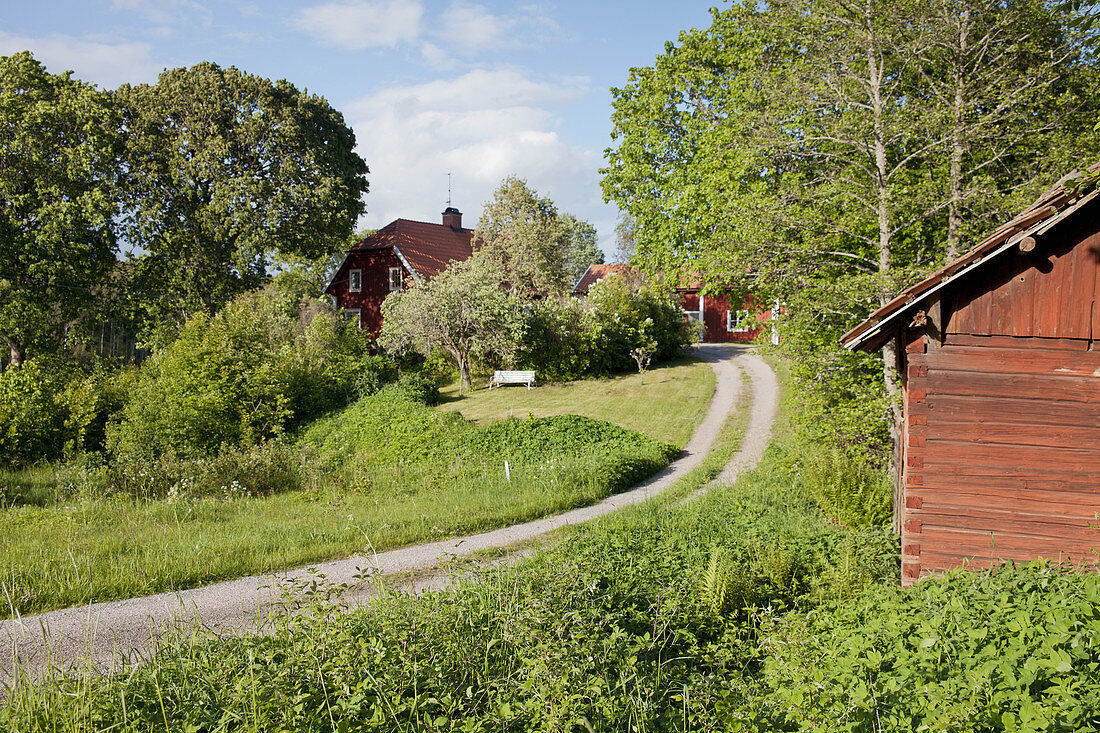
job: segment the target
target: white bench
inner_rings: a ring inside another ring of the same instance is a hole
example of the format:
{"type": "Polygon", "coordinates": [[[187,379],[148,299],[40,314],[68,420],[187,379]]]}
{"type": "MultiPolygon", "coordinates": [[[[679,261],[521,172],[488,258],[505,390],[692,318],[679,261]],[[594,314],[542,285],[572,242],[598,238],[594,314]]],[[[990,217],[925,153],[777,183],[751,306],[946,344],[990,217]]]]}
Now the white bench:
{"type": "Polygon", "coordinates": [[[508,384],[525,384],[529,391],[536,381],[536,371],[518,371],[496,370],[490,382],[489,388],[491,390],[493,386],[498,386],[508,384]]]}

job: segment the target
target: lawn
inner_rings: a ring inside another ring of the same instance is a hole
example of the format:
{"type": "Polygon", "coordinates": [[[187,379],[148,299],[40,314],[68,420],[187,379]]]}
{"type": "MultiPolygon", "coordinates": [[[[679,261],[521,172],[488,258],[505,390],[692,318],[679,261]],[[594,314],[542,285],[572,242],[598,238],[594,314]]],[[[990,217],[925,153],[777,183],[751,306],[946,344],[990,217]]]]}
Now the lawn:
{"type": "MultiPolygon", "coordinates": [[[[467,425],[420,406],[417,419],[424,427],[405,448],[391,444],[416,421],[411,410],[398,410],[391,426],[373,424],[373,436],[356,435],[335,416],[317,424],[331,444],[346,439],[387,452],[385,460],[330,461],[303,476],[301,488],[263,497],[232,491],[149,501],[98,489],[72,489],[82,481],[82,470],[69,466],[0,474],[0,496],[8,485],[8,508],[0,508],[0,599],[9,597],[20,614],[190,587],[214,581],[505,526],[594,502],[636,480],[640,465],[647,474],[658,467],[650,453],[623,445],[595,444],[571,455],[547,453],[552,460],[513,459],[509,477],[504,474],[503,448],[484,449],[481,455],[457,456],[445,450],[413,451],[446,444],[467,425]],[[22,504],[9,498],[19,492],[28,500],[22,504]]],[[[643,428],[649,414],[651,437],[682,447],[713,392],[713,372],[703,363],[686,361],[647,373],[644,386],[636,376],[527,389],[481,391],[446,404],[446,409],[471,409],[481,425],[500,417],[576,413],[643,428]]],[[[5,601],[0,617],[10,615],[5,601]]]]}
{"type": "Polygon", "coordinates": [[[610,378],[541,385],[529,390],[522,386],[511,386],[491,389],[482,386],[459,397],[457,383],[443,389],[445,402],[441,409],[459,410],[466,418],[481,424],[510,417],[544,416],[564,414],[576,414],[605,420],[681,447],[688,442],[695,427],[705,414],[715,385],[714,371],[705,363],[692,358],[683,358],[668,365],[648,371],[644,376],[633,374],[610,378]]]}

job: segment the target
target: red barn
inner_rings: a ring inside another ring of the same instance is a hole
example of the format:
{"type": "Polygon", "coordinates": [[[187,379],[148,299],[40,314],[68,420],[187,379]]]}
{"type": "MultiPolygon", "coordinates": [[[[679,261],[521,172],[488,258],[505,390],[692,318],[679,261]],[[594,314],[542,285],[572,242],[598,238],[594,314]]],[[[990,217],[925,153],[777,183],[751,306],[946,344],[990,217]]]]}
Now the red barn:
{"type": "Polygon", "coordinates": [[[358,321],[360,327],[376,336],[382,328],[381,304],[391,292],[403,289],[409,280],[423,282],[442,272],[451,262],[466,260],[472,253],[473,230],[461,227],[461,212],[451,206],[443,212],[441,224],[399,219],[376,231],[350,248],[324,292],[334,299],[336,307],[341,308],[358,321]]]}
{"type": "MultiPolygon", "coordinates": [[[[703,342],[752,342],[763,331],[772,314],[772,310],[755,307],[750,296],[747,308],[731,308],[728,295],[702,295],[701,284],[693,284],[689,286],[676,288],[686,317],[702,324],[701,333],[703,342]]],[[[591,285],[613,274],[633,282],[644,283],[644,276],[628,264],[594,264],[589,267],[573,288],[573,295],[586,296],[591,285]]]]}
{"type": "Polygon", "coordinates": [[[903,386],[903,420],[898,429],[898,481],[895,493],[895,522],[902,535],[902,583],[958,566],[983,567],[1004,560],[1021,561],[1041,557],[1096,566],[1100,547],[1100,236],[1100,202],[1096,189],[1080,194],[1059,185],[966,254],[900,295],[843,337],[846,347],[871,351],[894,339],[903,386]]]}

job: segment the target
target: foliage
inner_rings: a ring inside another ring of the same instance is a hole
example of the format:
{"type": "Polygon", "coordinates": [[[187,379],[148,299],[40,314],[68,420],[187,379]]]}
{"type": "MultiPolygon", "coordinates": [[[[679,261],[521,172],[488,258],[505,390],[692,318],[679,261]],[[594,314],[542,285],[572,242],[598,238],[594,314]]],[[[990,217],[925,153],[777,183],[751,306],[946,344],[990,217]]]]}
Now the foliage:
{"type": "Polygon", "coordinates": [[[114,94],[126,116],[128,191],[124,212],[125,235],[130,242],[142,248],[136,287],[146,292],[159,294],[157,318],[176,318],[198,312],[213,315],[221,305],[263,281],[270,252],[309,258],[319,257],[347,238],[364,206],[360,197],[367,190],[366,165],[354,151],[355,138],[340,114],[322,98],[302,92],[283,79],[275,82],[205,61],[192,67],[165,70],[154,85],[122,86],[114,94]]]}
{"type": "Polygon", "coordinates": [[[604,260],[603,252],[598,247],[597,231],[593,225],[568,213],[563,213],[558,216],[566,237],[567,244],[564,256],[564,267],[567,285],[571,286],[579,280],[591,264],[602,264],[604,260]]]}
{"type": "Polygon", "coordinates": [[[117,210],[118,117],[108,98],[91,86],[71,78],[69,74],[51,75],[28,51],[0,58],[0,177],[0,337],[9,348],[11,364],[22,362],[27,351],[54,352],[63,339],[64,327],[86,309],[114,261],[116,246],[112,218],[117,210]]]}
{"type": "Polygon", "coordinates": [[[634,349],[642,348],[660,363],[683,353],[692,338],[674,295],[651,288],[634,289],[616,275],[593,285],[586,300],[566,299],[555,301],[548,299],[526,308],[526,329],[514,361],[523,368],[537,369],[540,377],[549,380],[567,380],[604,375],[629,370],[635,366],[634,349]]]}
{"type": "Polygon", "coordinates": [[[186,458],[215,455],[223,445],[246,446],[280,435],[302,420],[348,402],[367,345],[361,333],[318,301],[282,296],[274,287],[241,296],[212,318],[200,313],[188,320],[175,341],[144,364],[118,424],[110,427],[108,443],[116,455],[153,457],[169,451],[186,458]]]}
{"type": "Polygon", "coordinates": [[[302,485],[303,459],[297,448],[276,441],[269,441],[257,446],[240,447],[225,445],[216,454],[200,459],[182,459],[172,454],[164,454],[157,457],[125,456],[106,465],[100,475],[88,477],[92,483],[74,487],[76,495],[102,496],[118,493],[142,500],[216,499],[227,500],[244,496],[266,496],[300,489],[302,485]]]}
{"type": "Polygon", "coordinates": [[[820,507],[830,519],[852,529],[886,524],[891,519],[893,498],[889,480],[884,471],[870,466],[863,459],[845,454],[835,448],[823,450],[809,450],[802,460],[802,474],[803,484],[820,507]]]}
{"type": "Polygon", "coordinates": [[[31,359],[0,373],[0,458],[5,466],[18,466],[60,457],[64,446],[64,430],[67,412],[60,396],[66,380],[62,371],[42,365],[39,360],[31,359]]]}
{"type": "Polygon", "coordinates": [[[625,264],[632,261],[636,248],[636,222],[628,212],[620,212],[615,229],[615,252],[612,258],[613,262],[625,264]]]}
{"type": "Polygon", "coordinates": [[[517,460],[539,460],[548,455],[582,457],[590,453],[612,454],[625,449],[638,450],[653,450],[656,458],[666,464],[680,452],[675,447],[667,444],[658,444],[641,434],[604,421],[576,415],[560,415],[522,420],[514,418],[495,422],[470,434],[465,442],[469,448],[485,454],[502,456],[517,460]]]}
{"type": "MultiPolygon", "coordinates": [[[[814,576],[850,533],[822,522],[786,485],[769,492],[727,492],[678,507],[641,507],[583,527],[521,567],[486,573],[449,591],[415,596],[389,595],[353,614],[336,611],[334,595],[342,589],[326,587],[322,579],[287,590],[286,608],[265,634],[208,641],[200,635],[164,647],[158,658],[124,676],[93,681],[82,688],[82,726],[89,728],[111,719],[124,730],[152,719],[214,726],[229,717],[260,728],[392,730],[563,730],[588,725],[597,730],[707,730],[728,727],[759,709],[755,628],[769,602],[777,609],[818,594],[814,576]],[[717,606],[701,585],[717,548],[736,580],[717,606]]],[[[36,712],[48,720],[64,715],[66,698],[51,689],[21,687],[1,714],[0,722],[19,721],[36,712]]],[[[869,578],[896,573],[896,546],[883,536],[859,535],[853,545],[869,578]]]]}
{"type": "Polygon", "coordinates": [[[1073,17],[1045,3],[918,2],[849,4],[830,0],[787,0],[765,4],[742,2],[713,13],[710,28],[683,32],[650,67],[632,69],[626,85],[614,91],[614,146],[607,153],[603,190],[635,223],[637,263],[649,272],[664,271],[670,278],[702,275],[713,285],[745,291],[765,300],[780,296],[798,322],[782,341],[824,376],[801,380],[809,409],[798,421],[810,430],[824,413],[841,418],[832,438],[842,447],[860,442],[871,432],[875,451],[884,451],[884,436],[896,420],[894,360],[888,352],[877,366],[840,354],[836,338],[979,233],[1007,218],[1083,157],[1094,156],[1100,142],[1094,128],[1098,100],[1093,38],[1074,29],[1073,17]]]}
{"type": "Polygon", "coordinates": [[[519,304],[500,289],[502,270],[487,251],[480,251],[466,261],[452,263],[443,273],[424,283],[415,283],[407,289],[393,293],[383,302],[383,328],[378,341],[384,348],[397,353],[412,349],[426,356],[436,348],[445,350],[458,368],[462,388],[470,388],[470,359],[491,355],[506,359],[514,350],[523,326],[519,304]]]}
{"type": "Polygon", "coordinates": [[[1100,581],[1095,573],[1077,573],[1040,562],[1018,568],[1004,566],[982,573],[955,571],[943,580],[926,581],[907,591],[883,586],[835,609],[779,622],[769,630],[764,649],[769,653],[765,674],[777,725],[802,729],[825,727],[831,730],[1028,731],[1074,731],[1095,729],[1100,697],[1100,581]]]}
{"type": "Polygon", "coordinates": [[[499,264],[503,268],[500,280],[513,293],[525,299],[563,294],[567,289],[569,273],[567,269],[570,250],[575,244],[583,250],[584,231],[574,229],[588,223],[561,217],[552,201],[529,188],[525,180],[510,176],[494,191],[493,198],[485,204],[477,227],[473,245],[486,259],[499,264]],[[580,241],[574,243],[573,230],[580,241]]]}

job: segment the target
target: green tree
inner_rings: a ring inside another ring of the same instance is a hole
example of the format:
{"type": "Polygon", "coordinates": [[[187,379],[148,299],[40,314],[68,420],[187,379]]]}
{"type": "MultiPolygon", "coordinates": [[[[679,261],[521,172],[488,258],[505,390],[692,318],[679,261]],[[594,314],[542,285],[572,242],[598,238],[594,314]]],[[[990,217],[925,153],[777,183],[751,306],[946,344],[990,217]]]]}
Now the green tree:
{"type": "Polygon", "coordinates": [[[383,303],[383,328],[378,341],[386,349],[397,352],[411,349],[427,355],[435,348],[442,348],[452,359],[460,372],[460,391],[471,386],[470,359],[490,355],[505,359],[515,353],[523,330],[523,318],[520,304],[501,289],[500,284],[506,276],[501,264],[486,251],[479,251],[467,260],[451,264],[444,272],[425,283],[415,283],[405,290],[391,294],[383,303]]]}
{"type": "Polygon", "coordinates": [[[273,81],[206,62],[163,72],[156,85],[123,86],[115,93],[125,112],[129,182],[124,219],[126,238],[142,248],[137,284],[142,290],[164,293],[159,315],[177,319],[194,312],[212,313],[236,295],[261,283],[266,274],[269,255],[317,259],[348,238],[364,208],[361,197],[367,189],[367,166],[354,150],[355,138],[342,116],[321,97],[302,92],[285,80],[273,81]]]}
{"type": "MultiPolygon", "coordinates": [[[[1056,177],[1047,172],[1052,160],[1069,161],[1096,147],[1086,99],[1097,98],[1088,45],[1070,35],[1070,20],[1036,3],[921,2],[852,4],[836,0],[780,0],[764,5],[745,1],[713,15],[711,28],[683,33],[650,68],[632,69],[627,85],[614,91],[614,148],[608,150],[603,192],[637,222],[637,263],[650,271],[701,273],[713,283],[788,301],[787,330],[815,355],[804,385],[824,398],[801,403],[827,406],[841,395],[874,395],[873,403],[887,409],[877,425],[893,425],[892,403],[867,381],[869,363],[839,352],[832,334],[841,333],[941,261],[950,242],[957,247],[959,233],[1011,215],[1021,198],[1056,177]],[[842,374],[844,387],[829,381],[842,374]]],[[[876,368],[885,392],[895,389],[894,360],[888,346],[876,368]]]]}
{"type": "Polygon", "coordinates": [[[45,351],[58,348],[66,326],[92,303],[94,290],[115,262],[116,241],[111,219],[116,211],[118,120],[107,96],[71,77],[70,73],[51,75],[28,51],[0,58],[0,323],[0,337],[7,346],[13,366],[22,363],[30,349],[45,351]]]}
{"type": "Polygon", "coordinates": [[[529,188],[525,180],[511,176],[504,180],[484,207],[476,230],[474,248],[501,265],[504,282],[512,294],[525,298],[564,293],[568,284],[567,257],[570,241],[565,225],[552,201],[529,188]]]}
{"type": "Polygon", "coordinates": [[[213,317],[200,312],[189,318],[174,341],[143,364],[118,424],[111,426],[108,441],[113,452],[119,455],[153,456],[168,452],[187,457],[212,455],[225,445],[251,445],[279,435],[308,418],[347,403],[368,347],[363,334],[320,301],[309,298],[303,292],[271,285],[239,296],[213,317]]]}
{"type": "Polygon", "coordinates": [[[615,263],[628,264],[633,258],[636,248],[636,223],[633,217],[627,212],[620,212],[615,229],[615,251],[613,257],[615,263]]]}
{"type": "Polygon", "coordinates": [[[598,245],[597,230],[593,225],[568,213],[561,213],[559,217],[566,239],[566,250],[564,256],[564,265],[566,273],[567,284],[571,285],[577,282],[591,264],[603,264],[604,256],[598,245]]]}

